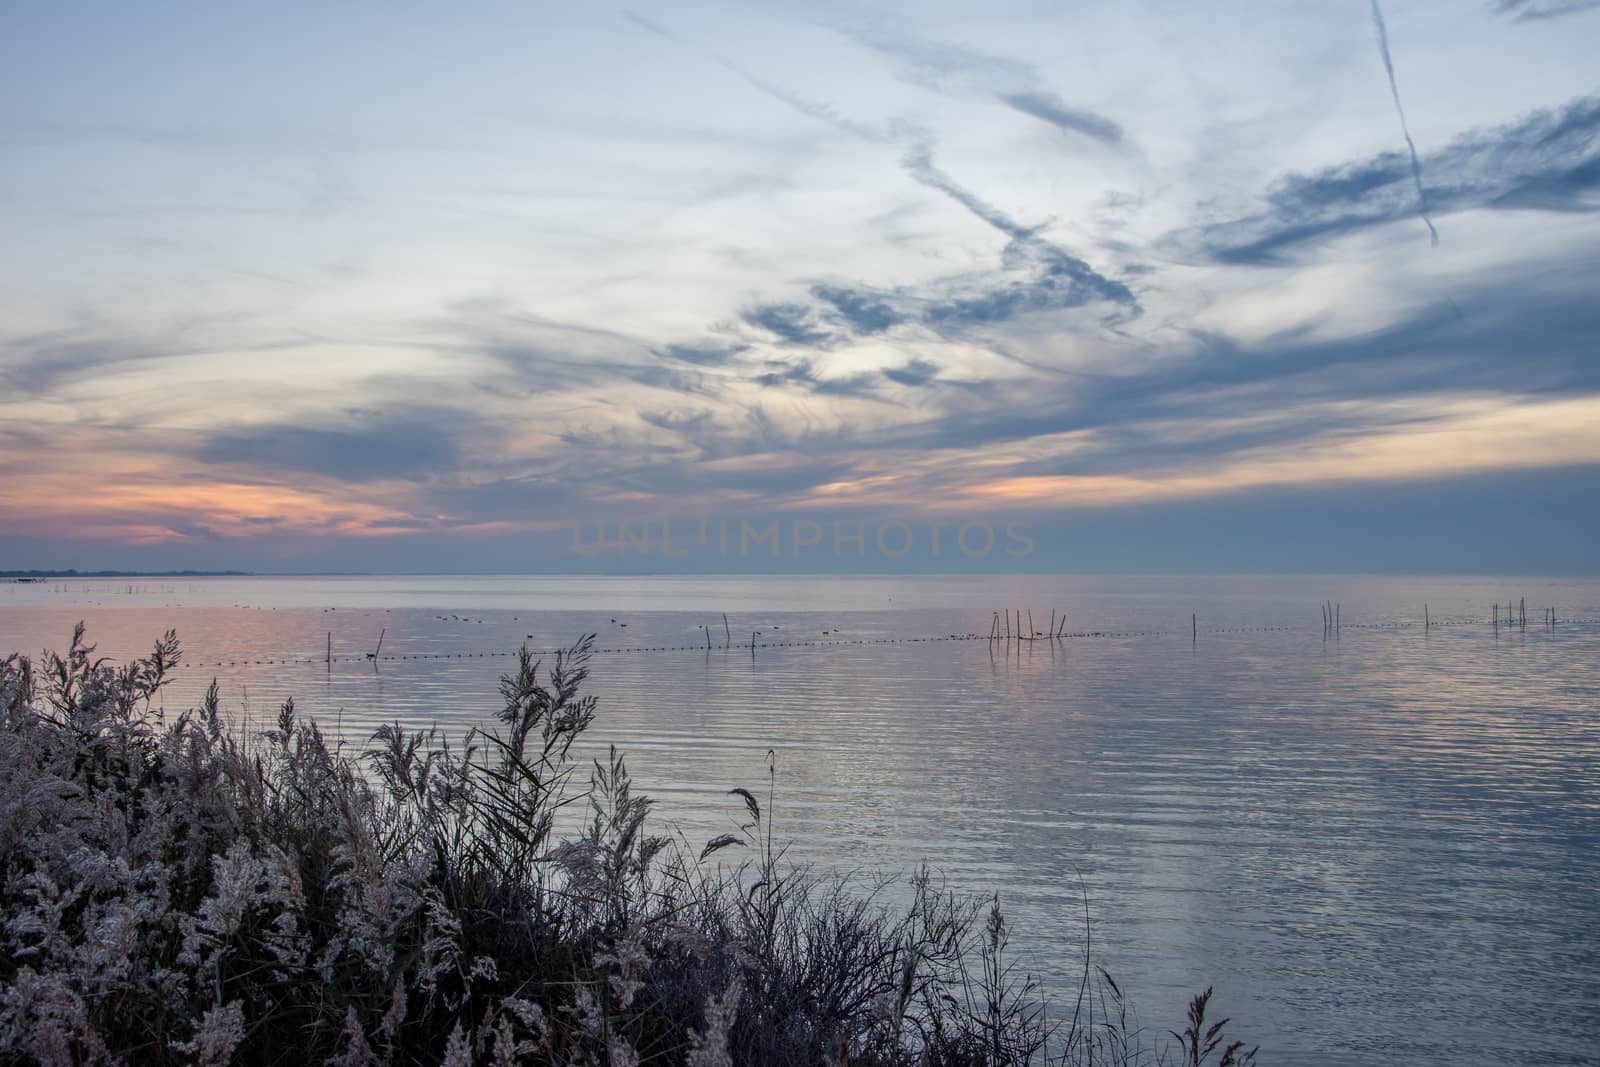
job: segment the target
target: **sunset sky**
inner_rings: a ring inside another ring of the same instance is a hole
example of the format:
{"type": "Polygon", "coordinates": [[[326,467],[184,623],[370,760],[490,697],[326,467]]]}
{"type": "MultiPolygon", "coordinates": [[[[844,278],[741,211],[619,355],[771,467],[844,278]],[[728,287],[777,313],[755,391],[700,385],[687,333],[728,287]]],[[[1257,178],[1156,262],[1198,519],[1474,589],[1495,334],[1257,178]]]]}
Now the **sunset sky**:
{"type": "MultiPolygon", "coordinates": [[[[1041,570],[1600,570],[1600,4],[1589,0],[1339,3],[786,5],[6,4],[0,7],[0,566],[436,571],[666,569],[679,563],[578,556],[573,524],[660,522],[794,522],[1028,523],[1041,570]]],[[[829,569],[835,560],[795,558],[693,558],[695,569],[829,569]]],[[[1000,562],[921,557],[892,565],[960,568],[1000,562]]]]}

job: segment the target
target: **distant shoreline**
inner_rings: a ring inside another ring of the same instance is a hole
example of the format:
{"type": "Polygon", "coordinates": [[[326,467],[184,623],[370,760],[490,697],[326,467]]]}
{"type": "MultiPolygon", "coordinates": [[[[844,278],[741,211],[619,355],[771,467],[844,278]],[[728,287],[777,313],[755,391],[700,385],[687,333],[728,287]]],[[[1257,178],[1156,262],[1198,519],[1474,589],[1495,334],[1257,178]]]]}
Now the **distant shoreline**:
{"type": "Polygon", "coordinates": [[[81,571],[73,569],[61,570],[0,570],[0,579],[9,580],[73,579],[96,578],[173,578],[196,577],[236,577],[255,576],[253,572],[232,570],[222,571],[179,570],[175,571],[132,571],[110,570],[81,571]]]}

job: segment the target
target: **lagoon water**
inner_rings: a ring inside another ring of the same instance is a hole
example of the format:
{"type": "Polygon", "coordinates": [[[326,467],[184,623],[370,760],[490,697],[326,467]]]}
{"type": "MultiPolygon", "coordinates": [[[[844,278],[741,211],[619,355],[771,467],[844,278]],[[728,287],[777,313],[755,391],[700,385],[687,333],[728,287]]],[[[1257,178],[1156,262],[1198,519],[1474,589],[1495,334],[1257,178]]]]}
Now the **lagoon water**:
{"type": "Polygon", "coordinates": [[[598,633],[592,689],[602,699],[587,755],[616,743],[663,820],[695,842],[732,828],[731,786],[767,787],[766,752],[775,752],[776,829],[795,858],[830,869],[901,875],[926,862],[958,889],[1001,896],[1018,954],[1069,1005],[1082,961],[1086,903],[1095,961],[1115,975],[1151,1029],[1177,1027],[1186,995],[1209,984],[1267,1063],[1596,1063],[1600,1058],[1600,581],[1555,579],[1286,577],[807,577],[75,579],[0,586],[0,652],[63,649],[80,618],[103,654],[125,659],[176,627],[188,660],[164,703],[191,705],[214,676],[237,722],[262,727],[284,698],[356,742],[385,720],[461,732],[494,719],[498,679],[519,644],[545,649],[598,633]],[[1020,645],[984,640],[1002,607],[1021,608],[1043,632],[1053,609],[1064,612],[1066,637],[1020,645]],[[1491,626],[1491,604],[1526,598],[1527,627],[1491,626]],[[1339,603],[1342,628],[1325,636],[1318,604],[1339,603]]]}

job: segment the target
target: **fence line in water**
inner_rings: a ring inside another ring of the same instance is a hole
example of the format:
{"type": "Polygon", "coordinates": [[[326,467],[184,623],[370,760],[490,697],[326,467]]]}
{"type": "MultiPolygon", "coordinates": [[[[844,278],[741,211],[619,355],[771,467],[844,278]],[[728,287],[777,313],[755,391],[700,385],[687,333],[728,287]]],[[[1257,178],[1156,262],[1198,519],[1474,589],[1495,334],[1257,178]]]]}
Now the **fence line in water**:
{"type": "MultiPolygon", "coordinates": [[[[741,652],[745,650],[834,647],[952,642],[982,642],[1005,646],[1099,638],[1178,637],[1187,632],[1181,629],[1168,629],[1063,631],[1053,634],[1038,632],[1033,636],[976,633],[895,637],[842,638],[827,640],[760,641],[756,630],[750,642],[733,643],[730,630],[727,642],[719,647],[706,643],[590,649],[592,655],[619,655],[686,652],[741,652]]],[[[485,659],[517,656],[522,648],[505,650],[376,655],[372,653],[317,657],[288,656],[179,663],[179,668],[317,664],[485,659]]],[[[1479,626],[1497,635],[1502,628],[1526,630],[1525,621],[1519,626],[1495,620],[1467,619],[1444,620],[1430,617],[1425,622],[1405,621],[1323,624],[1323,640],[1334,638],[1344,628],[1361,631],[1416,630],[1427,632],[1435,629],[1479,626]]],[[[1283,632],[1317,633],[1314,627],[1287,625],[1218,627],[1200,630],[1194,617],[1188,632],[1194,642],[1199,635],[1283,632]]],[[[554,656],[564,648],[527,649],[535,656],[554,656]]],[[[1562,619],[1560,625],[1582,625],[1590,619],[1562,619]]],[[[1541,628],[1551,630],[1559,627],[1548,614],[1541,628]]]]}

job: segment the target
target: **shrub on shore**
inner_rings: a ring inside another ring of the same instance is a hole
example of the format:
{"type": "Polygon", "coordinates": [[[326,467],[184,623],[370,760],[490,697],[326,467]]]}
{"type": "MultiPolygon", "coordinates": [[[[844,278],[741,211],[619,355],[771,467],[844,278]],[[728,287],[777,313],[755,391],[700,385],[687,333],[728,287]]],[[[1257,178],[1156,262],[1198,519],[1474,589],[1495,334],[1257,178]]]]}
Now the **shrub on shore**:
{"type": "Polygon", "coordinates": [[[503,681],[501,722],[454,745],[434,732],[384,726],[360,755],[349,756],[285,702],[272,729],[250,738],[223,723],[215,681],[200,707],[168,719],[155,699],[182,654],[170,631],[148,656],[119,667],[97,657],[79,625],[66,655],[0,660],[0,1059],[45,1064],[647,1064],[797,1064],[1244,1063],[1251,1055],[1205,1018],[1210,991],[1195,999],[1179,1043],[1157,1045],[1132,1022],[1115,981],[1087,967],[1076,1002],[1049,1015],[1037,985],[1011,965],[999,902],[966,901],[919,872],[899,908],[861,887],[788,864],[770,831],[770,799],[739,788],[740,828],[699,848],[649,832],[650,800],[634,793],[620,753],[581,771],[572,749],[597,712],[584,686],[592,637],[559,654],[546,672],[526,651],[503,681]]]}

